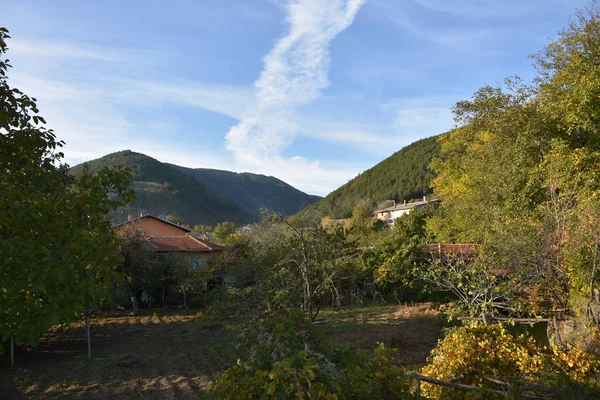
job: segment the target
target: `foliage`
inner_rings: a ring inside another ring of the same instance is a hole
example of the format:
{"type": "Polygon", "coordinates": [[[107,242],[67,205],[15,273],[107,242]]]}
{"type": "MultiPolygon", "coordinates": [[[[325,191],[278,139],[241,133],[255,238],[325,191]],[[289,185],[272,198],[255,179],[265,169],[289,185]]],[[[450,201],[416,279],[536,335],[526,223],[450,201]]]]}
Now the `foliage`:
{"type": "MultiPolygon", "coordinates": [[[[85,308],[109,296],[111,284],[116,278],[115,267],[120,260],[118,244],[106,215],[132,198],[132,192],[128,190],[128,172],[121,168],[101,169],[92,174],[84,168],[77,178],[68,174],[68,166],[62,162],[63,155],[59,150],[63,143],[57,140],[53,131],[44,127],[45,121],[39,116],[35,100],[8,85],[7,71],[10,66],[7,59],[0,59],[0,194],[0,207],[2,213],[0,227],[0,341],[14,336],[17,343],[37,344],[39,334],[58,323],[67,323],[80,317],[85,308]],[[111,200],[108,195],[116,196],[123,201],[111,200]]],[[[0,27],[0,57],[6,53],[8,33],[6,29],[0,27]]]]}
{"type": "Polygon", "coordinates": [[[440,138],[441,152],[431,164],[437,175],[432,184],[435,190],[444,200],[443,211],[428,222],[428,228],[443,242],[482,243],[481,252],[486,258],[487,264],[506,271],[511,284],[505,286],[508,290],[518,285],[526,289],[512,299],[514,307],[533,314],[539,314],[550,308],[570,309],[574,314],[583,315],[594,324],[600,324],[600,277],[597,272],[600,213],[600,144],[597,123],[600,119],[599,97],[600,18],[596,7],[579,12],[572,24],[542,51],[534,56],[539,73],[533,83],[527,85],[517,78],[508,79],[503,87],[486,86],[477,91],[471,100],[457,103],[454,110],[459,127],[440,138]]]}
{"type": "Polygon", "coordinates": [[[201,182],[185,174],[175,167],[142,154],[127,150],[108,155],[73,167],[71,171],[74,175],[78,175],[85,165],[93,172],[105,167],[121,166],[132,170],[132,186],[136,194],[136,201],[112,213],[111,218],[116,223],[126,221],[129,215],[137,216],[141,214],[164,215],[170,214],[178,216],[189,224],[205,224],[214,225],[225,220],[229,220],[238,223],[246,223],[257,220],[256,217],[233,201],[224,197],[201,182]]]}
{"type": "Polygon", "coordinates": [[[350,220],[350,229],[360,234],[366,234],[372,230],[374,221],[373,222],[372,210],[373,212],[372,206],[368,203],[364,201],[360,201],[355,204],[352,210],[352,216],[350,220]]]}
{"type": "MultiPolygon", "coordinates": [[[[538,373],[542,369],[543,361],[542,351],[532,338],[525,335],[514,335],[508,332],[506,326],[499,324],[484,326],[478,324],[460,327],[452,331],[432,350],[428,365],[422,369],[422,375],[446,381],[459,378],[461,384],[498,389],[497,385],[485,378],[491,378],[508,383],[515,387],[520,386],[519,382],[524,376],[525,382],[530,381],[529,375],[538,373]]],[[[426,397],[439,399],[454,398],[455,390],[427,383],[422,383],[422,392],[426,397]]]]}
{"type": "Polygon", "coordinates": [[[213,239],[218,243],[226,243],[231,235],[235,234],[238,228],[233,222],[226,221],[220,223],[215,226],[213,233],[213,239]]]}
{"type": "MultiPolygon", "coordinates": [[[[502,324],[488,325],[475,324],[454,329],[446,336],[431,353],[428,365],[421,371],[424,375],[446,381],[461,377],[460,383],[488,389],[501,389],[491,378],[511,385],[511,394],[517,398],[525,391],[537,391],[541,389],[543,394],[551,393],[559,398],[572,399],[597,398],[599,394],[600,370],[600,357],[584,350],[571,347],[553,347],[551,354],[546,348],[538,345],[530,336],[510,333],[508,327],[502,324]]],[[[431,398],[462,398],[463,392],[423,382],[423,394],[431,398]]],[[[472,393],[469,398],[479,398],[480,393],[472,393]]]]}
{"type": "Polygon", "coordinates": [[[260,327],[257,344],[253,347],[251,356],[245,362],[239,362],[215,380],[210,397],[218,399],[276,398],[319,399],[360,399],[383,398],[397,399],[410,398],[409,389],[406,379],[400,368],[393,365],[390,360],[390,350],[379,344],[374,357],[348,348],[328,343],[319,336],[303,313],[296,312],[286,316],[273,318],[263,321],[260,327]]]}
{"type": "Polygon", "coordinates": [[[372,248],[362,254],[365,267],[373,273],[375,281],[381,285],[397,285],[401,287],[415,286],[422,288],[422,283],[417,279],[420,275],[419,271],[428,264],[426,255],[423,250],[423,245],[432,241],[425,228],[427,219],[431,217],[435,211],[433,207],[429,207],[422,209],[416,209],[397,218],[389,234],[373,244],[372,248]]]}
{"type": "Polygon", "coordinates": [[[260,216],[264,210],[285,215],[292,215],[319,200],[320,196],[309,195],[274,177],[250,173],[238,173],[227,171],[200,168],[194,169],[172,165],[177,169],[204,184],[217,193],[231,200],[250,212],[256,217],[260,216]]]}
{"type": "Polygon", "coordinates": [[[166,221],[174,223],[181,226],[189,228],[189,225],[186,224],[183,218],[176,216],[177,215],[168,214],[165,218],[166,221]]]}
{"type": "Polygon", "coordinates": [[[351,216],[354,205],[362,200],[373,204],[390,199],[398,201],[420,198],[432,192],[430,182],[434,174],[429,168],[429,164],[433,157],[437,156],[439,149],[439,144],[436,136],[417,141],[405,147],[329,194],[323,199],[317,202],[315,206],[326,209],[329,216],[333,218],[345,218],[351,216]]]}
{"type": "Polygon", "coordinates": [[[201,224],[199,225],[195,225],[192,230],[192,233],[196,235],[201,234],[205,234],[213,231],[213,227],[209,225],[205,225],[201,224]]]}
{"type": "Polygon", "coordinates": [[[342,227],[322,228],[319,217],[308,213],[295,218],[293,223],[271,214],[266,215],[261,223],[252,225],[230,237],[227,249],[221,262],[222,267],[232,279],[234,287],[246,293],[252,293],[245,307],[260,314],[297,307],[299,303],[313,320],[324,304],[338,305],[341,301],[340,289],[343,285],[342,280],[351,274],[356,248],[351,242],[347,242],[345,233],[342,227]]]}

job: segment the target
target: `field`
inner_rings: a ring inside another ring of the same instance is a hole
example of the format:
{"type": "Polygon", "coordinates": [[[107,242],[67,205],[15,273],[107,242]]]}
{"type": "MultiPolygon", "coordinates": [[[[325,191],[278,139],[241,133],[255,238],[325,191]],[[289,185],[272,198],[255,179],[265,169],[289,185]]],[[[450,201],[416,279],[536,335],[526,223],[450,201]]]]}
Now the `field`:
{"type": "MultiPolygon", "coordinates": [[[[0,398],[15,399],[103,399],[111,397],[121,399],[182,399],[201,398],[206,391],[214,375],[218,374],[243,354],[244,349],[235,349],[236,334],[220,324],[202,322],[193,312],[167,311],[161,309],[132,316],[125,312],[105,314],[92,320],[93,360],[87,361],[83,324],[76,324],[63,331],[53,330],[43,337],[38,348],[16,349],[16,367],[9,369],[7,357],[2,357],[0,384],[0,398]]],[[[435,346],[445,324],[427,305],[410,306],[383,306],[321,312],[317,324],[325,335],[334,341],[369,350],[374,349],[377,342],[384,342],[387,347],[398,347],[397,362],[409,370],[423,365],[430,350],[435,346]]]]}

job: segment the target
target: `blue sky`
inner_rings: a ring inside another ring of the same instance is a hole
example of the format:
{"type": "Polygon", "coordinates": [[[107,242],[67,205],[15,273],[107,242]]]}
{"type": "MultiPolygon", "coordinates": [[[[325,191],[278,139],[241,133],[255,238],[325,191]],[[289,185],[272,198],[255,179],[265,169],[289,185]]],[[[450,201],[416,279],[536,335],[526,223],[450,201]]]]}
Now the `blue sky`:
{"type": "Polygon", "coordinates": [[[275,176],[310,194],[324,195],[413,141],[446,131],[453,126],[451,107],[457,101],[469,98],[481,85],[497,83],[514,74],[529,80],[535,73],[528,55],[539,50],[568,25],[570,15],[587,0],[301,0],[111,1],[1,1],[1,24],[9,29],[10,84],[37,98],[41,113],[65,145],[66,160],[72,165],[124,149],[141,152],[165,162],[188,166],[254,172],[275,176]]]}

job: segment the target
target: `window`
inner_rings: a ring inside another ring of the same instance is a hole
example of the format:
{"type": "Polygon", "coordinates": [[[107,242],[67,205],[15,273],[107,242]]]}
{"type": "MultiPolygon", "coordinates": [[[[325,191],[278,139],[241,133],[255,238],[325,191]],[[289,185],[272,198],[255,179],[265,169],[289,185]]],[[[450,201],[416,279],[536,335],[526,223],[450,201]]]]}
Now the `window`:
{"type": "Polygon", "coordinates": [[[193,270],[197,270],[202,268],[203,266],[203,260],[202,256],[193,256],[191,257],[190,258],[190,268],[193,270]]]}

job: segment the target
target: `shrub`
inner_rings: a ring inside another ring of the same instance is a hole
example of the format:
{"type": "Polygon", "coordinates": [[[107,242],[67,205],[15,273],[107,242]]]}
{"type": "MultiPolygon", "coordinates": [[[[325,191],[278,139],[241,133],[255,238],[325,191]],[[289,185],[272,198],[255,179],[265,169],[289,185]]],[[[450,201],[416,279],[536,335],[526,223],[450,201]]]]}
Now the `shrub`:
{"type": "Polygon", "coordinates": [[[365,352],[358,352],[347,347],[330,345],[321,338],[303,314],[299,313],[292,313],[282,317],[274,317],[263,321],[260,325],[257,343],[253,348],[251,355],[246,361],[237,363],[214,381],[210,397],[218,399],[277,398],[318,399],[336,399],[409,398],[409,389],[405,376],[400,368],[392,364],[389,357],[391,351],[380,344],[375,351],[375,356],[370,356],[365,352]]]}
{"type": "MultiPolygon", "coordinates": [[[[490,382],[485,378],[491,378],[510,383],[516,383],[522,378],[540,371],[543,364],[542,350],[531,337],[510,334],[504,325],[498,324],[487,326],[477,324],[460,327],[450,332],[438,345],[432,352],[427,366],[423,368],[422,373],[427,376],[445,381],[449,381],[456,378],[461,378],[460,383],[481,387],[498,389],[497,385],[490,382]]],[[[452,398],[456,391],[452,389],[423,383],[423,394],[431,398],[452,398]]]]}

